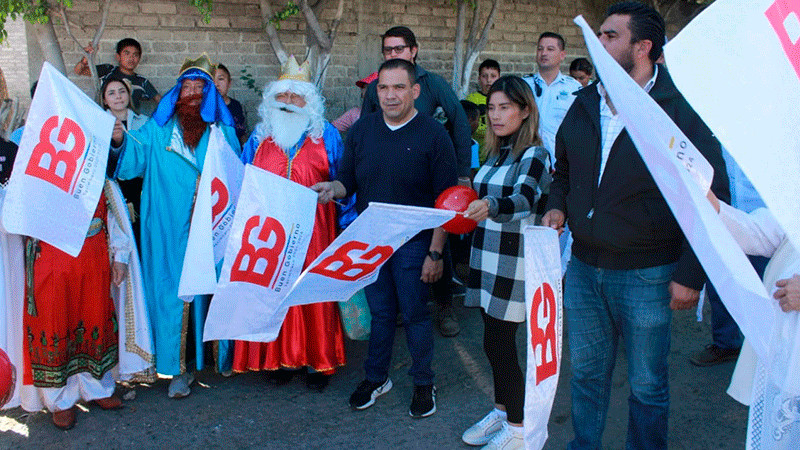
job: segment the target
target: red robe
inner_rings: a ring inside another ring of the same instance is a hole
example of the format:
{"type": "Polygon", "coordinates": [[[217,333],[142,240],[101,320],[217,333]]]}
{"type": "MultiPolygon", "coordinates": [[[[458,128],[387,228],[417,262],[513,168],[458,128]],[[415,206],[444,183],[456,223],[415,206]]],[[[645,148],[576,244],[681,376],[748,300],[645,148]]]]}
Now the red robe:
{"type": "MultiPolygon", "coordinates": [[[[68,377],[84,371],[99,379],[118,363],[118,331],[114,306],[111,296],[111,274],[106,229],[101,229],[98,233],[86,239],[79,255],[73,257],[44,242],[28,239],[27,247],[32,251],[36,251],[32,267],[33,280],[27,273],[26,294],[23,321],[25,336],[24,369],[24,384],[48,388],[63,387],[68,377]],[[33,289],[30,293],[31,280],[33,289]]],[[[105,221],[107,216],[106,197],[102,194],[94,216],[105,221]]]]}
{"type": "MultiPolygon", "coordinates": [[[[307,366],[317,371],[332,374],[335,369],[346,364],[343,333],[338,306],[335,302],[328,302],[294,306],[288,310],[277,340],[270,343],[235,341],[233,370],[240,372],[251,370],[276,370],[280,368],[299,368],[307,366]]],[[[328,156],[323,140],[315,142],[308,137],[292,159],[269,137],[260,144],[252,163],[256,166],[282,176],[287,176],[291,180],[305,186],[310,186],[318,182],[330,180],[328,156]]],[[[304,264],[304,269],[336,238],[336,211],[333,203],[317,205],[314,228],[304,264]]]]}

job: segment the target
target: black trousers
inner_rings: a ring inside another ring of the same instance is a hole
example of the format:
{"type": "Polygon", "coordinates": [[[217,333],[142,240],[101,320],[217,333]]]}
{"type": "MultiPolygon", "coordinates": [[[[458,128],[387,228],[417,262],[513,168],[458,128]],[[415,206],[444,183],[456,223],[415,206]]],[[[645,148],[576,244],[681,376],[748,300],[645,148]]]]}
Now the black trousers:
{"type": "Polygon", "coordinates": [[[494,380],[495,402],[506,407],[508,421],[512,423],[522,423],[523,419],[525,388],[524,376],[519,364],[515,336],[520,323],[504,321],[490,316],[481,308],[484,325],[484,349],[491,366],[494,380]]]}

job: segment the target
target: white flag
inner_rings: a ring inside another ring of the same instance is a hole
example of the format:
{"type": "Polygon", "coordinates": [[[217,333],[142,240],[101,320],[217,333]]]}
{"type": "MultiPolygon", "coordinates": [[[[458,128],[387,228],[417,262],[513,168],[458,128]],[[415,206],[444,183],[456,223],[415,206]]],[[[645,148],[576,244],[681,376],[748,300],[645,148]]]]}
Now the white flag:
{"type": "Polygon", "coordinates": [[[312,234],[317,203],[317,194],[308,188],[252,165],[247,165],[225,254],[225,259],[217,288],[210,304],[204,330],[204,340],[239,339],[253,341],[261,340],[284,297],[301,272],[312,234]]]}
{"type": "Polygon", "coordinates": [[[244,172],[244,165],[230,146],[218,126],[212,124],[209,139],[209,143],[198,188],[180,281],[177,295],[185,301],[192,301],[195,295],[213,294],[217,284],[216,265],[222,261],[232,224],[244,172]]]}
{"type": "Polygon", "coordinates": [[[562,350],[562,305],[563,301],[560,252],[557,231],[550,228],[528,225],[523,228],[524,243],[526,307],[527,315],[527,365],[525,386],[524,427],[526,448],[542,449],[548,437],[547,426],[559,379],[562,350]]]}
{"type": "Polygon", "coordinates": [[[720,140],[750,180],[796,247],[800,248],[800,188],[797,177],[800,172],[800,75],[800,0],[717,0],[687,26],[665,48],[665,57],[675,84],[720,140]]]}
{"type": "Polygon", "coordinates": [[[286,307],[317,302],[346,301],[359,290],[372,283],[377,279],[379,269],[396,250],[422,230],[438,227],[455,216],[455,212],[439,209],[372,202],[342,234],[312,262],[299,279],[284,303],[286,307]]]}
{"type": "MultiPolygon", "coordinates": [[[[630,136],[700,262],[725,303],[728,310],[759,355],[767,356],[770,345],[770,332],[773,328],[775,310],[762,307],[768,300],[767,292],[748,260],[706,198],[706,191],[698,189],[696,176],[688,170],[684,163],[675,158],[673,152],[667,150],[676,126],[669,117],[652,114],[646,110],[659,107],[637,84],[629,85],[633,80],[605,50],[594,33],[580,15],[574,21],[582,28],[587,46],[605,87],[623,121],[630,136]],[[763,311],[757,315],[751,311],[763,311]]],[[[685,140],[686,149],[695,148],[690,141],[685,140]]]]}
{"type": "MultiPolygon", "coordinates": [[[[260,342],[271,342],[277,338],[286,313],[291,306],[321,302],[346,301],[359,290],[375,281],[379,270],[396,249],[423,230],[440,226],[455,216],[455,212],[430,208],[374,203],[370,203],[367,209],[309,265],[297,280],[292,279],[293,287],[274,294],[269,302],[270,307],[254,310],[245,318],[237,314],[225,317],[230,330],[224,337],[260,342]]],[[[219,290],[212,303],[209,317],[220,312],[214,309],[219,290]]],[[[206,334],[204,340],[220,339],[217,334],[212,335],[206,334]]],[[[247,300],[244,304],[251,305],[253,301],[247,300]]],[[[235,297],[247,295],[243,292],[235,297]]],[[[226,253],[226,267],[229,258],[226,253]]],[[[209,329],[207,318],[206,333],[209,329]]],[[[235,223],[239,221],[239,211],[235,223]]]]}
{"type": "Polygon", "coordinates": [[[100,197],[104,182],[110,141],[115,120],[113,116],[103,110],[50,64],[45,62],[41,72],[9,183],[2,212],[3,225],[9,232],[33,237],[48,243],[72,256],[77,256],[80,252],[100,197]]]}

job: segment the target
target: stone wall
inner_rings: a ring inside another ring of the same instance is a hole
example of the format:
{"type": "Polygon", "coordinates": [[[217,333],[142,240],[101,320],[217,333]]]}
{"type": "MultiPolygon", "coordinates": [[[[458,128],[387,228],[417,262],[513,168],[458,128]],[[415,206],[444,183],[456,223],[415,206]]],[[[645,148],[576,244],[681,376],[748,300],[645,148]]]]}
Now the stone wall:
{"type": "MultiPolygon", "coordinates": [[[[256,121],[255,110],[260,98],[238,79],[243,69],[252,74],[260,87],[275,78],[279,71],[278,63],[263,29],[258,0],[214,0],[211,23],[203,23],[199,13],[185,0],[161,1],[128,1],[114,0],[112,4],[106,29],[98,50],[99,63],[114,63],[114,45],[121,38],[134,37],[142,43],[144,55],[137,71],[149,79],[162,94],[174,85],[175,76],[184,58],[206,52],[214,60],[222,61],[231,71],[234,81],[231,94],[245,105],[251,125],[256,121]]],[[[323,93],[327,99],[327,116],[333,119],[350,107],[359,103],[359,91],[352,82],[377,69],[381,61],[379,35],[393,25],[407,25],[416,33],[420,46],[418,62],[428,69],[438,73],[450,81],[456,19],[456,10],[449,0],[399,1],[346,0],[343,19],[338,31],[323,93]]],[[[477,63],[486,58],[498,59],[505,73],[527,74],[533,71],[536,40],[541,31],[557,31],[566,37],[568,55],[565,66],[575,57],[586,55],[578,29],[571,21],[579,12],[592,18],[597,12],[583,10],[583,0],[503,0],[485,49],[477,63]]],[[[98,2],[94,0],[75,0],[68,17],[82,46],[89,41],[100,19],[98,2]]],[[[287,49],[302,58],[305,53],[305,23],[299,15],[281,23],[280,35],[287,49]]],[[[56,17],[55,24],[68,70],[81,58],[80,47],[67,36],[60,18],[56,17]]],[[[328,0],[320,18],[325,24],[334,16],[335,0],[328,0]]],[[[30,60],[30,72],[36,74],[41,69],[41,56],[30,60]]],[[[91,88],[87,79],[70,74],[71,78],[88,92],[91,88]]],[[[283,2],[273,1],[273,9],[277,10],[283,2]]],[[[483,13],[488,13],[488,3],[483,13]]]]}
{"type": "Polygon", "coordinates": [[[21,103],[25,104],[29,103],[30,97],[29,91],[30,85],[28,71],[28,54],[26,33],[24,20],[10,21],[5,24],[5,28],[8,33],[7,41],[0,45],[0,67],[2,69],[8,89],[9,98],[14,99],[19,98],[21,103]]]}

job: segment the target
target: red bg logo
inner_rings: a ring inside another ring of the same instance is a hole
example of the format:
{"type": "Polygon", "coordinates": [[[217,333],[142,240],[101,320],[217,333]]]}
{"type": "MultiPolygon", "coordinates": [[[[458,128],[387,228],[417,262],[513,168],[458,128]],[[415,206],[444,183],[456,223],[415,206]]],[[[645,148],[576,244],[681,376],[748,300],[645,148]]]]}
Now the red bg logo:
{"type": "Polygon", "coordinates": [[[231,281],[240,281],[267,287],[276,274],[280,264],[279,258],[286,244],[286,233],[280,222],[270,217],[265,217],[257,236],[257,240],[265,244],[257,249],[250,242],[250,237],[256,227],[261,224],[261,216],[253,216],[246,221],[242,239],[242,244],[233,264],[230,277],[231,281]],[[257,271],[257,266],[260,260],[264,261],[263,269],[257,271]]]}
{"type": "Polygon", "coordinates": [[[35,146],[25,173],[31,176],[39,178],[51,184],[68,193],[73,180],[76,174],[77,164],[84,152],[86,141],[84,134],[79,125],[69,118],[64,118],[63,122],[57,132],[56,139],[57,148],[51,140],[52,133],[58,127],[59,116],[50,116],[45,122],[40,132],[39,141],[35,146]],[[72,136],[72,145],[70,149],[66,147],[72,136]]]}
{"type": "Polygon", "coordinates": [[[217,216],[224,211],[229,201],[229,193],[227,188],[223,182],[219,178],[215,177],[211,183],[212,200],[215,194],[217,198],[212,207],[212,222],[216,220],[217,216]]]}
{"type": "Polygon", "coordinates": [[[393,251],[390,246],[376,246],[368,251],[364,251],[369,248],[368,244],[357,241],[350,241],[339,248],[331,255],[312,268],[310,272],[319,274],[327,277],[345,281],[354,281],[370,275],[384,262],[392,255],[393,251]],[[362,251],[358,258],[365,263],[354,263],[349,254],[354,251],[362,251]],[[368,261],[375,259],[372,263],[368,261]]]}
{"type": "Polygon", "coordinates": [[[800,79],[800,0],[777,0],[764,12],[767,18],[777,35],[781,43],[785,53],[796,72],[796,74],[800,79]]]}
{"type": "Polygon", "coordinates": [[[543,283],[536,291],[533,298],[530,321],[532,346],[535,355],[536,375],[536,385],[557,373],[558,363],[556,324],[557,316],[556,301],[553,289],[548,283],[543,283]]]}

